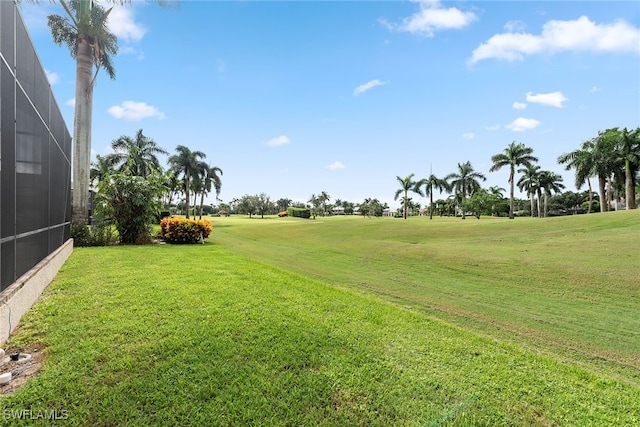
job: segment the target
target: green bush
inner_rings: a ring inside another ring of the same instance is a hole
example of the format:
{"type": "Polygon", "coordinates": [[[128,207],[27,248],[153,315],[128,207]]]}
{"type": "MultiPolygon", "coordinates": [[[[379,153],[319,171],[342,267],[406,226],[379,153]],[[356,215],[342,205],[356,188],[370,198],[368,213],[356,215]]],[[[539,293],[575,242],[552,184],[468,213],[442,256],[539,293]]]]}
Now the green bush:
{"type": "Polygon", "coordinates": [[[106,246],[114,244],[117,238],[117,234],[111,224],[105,221],[103,222],[99,222],[90,226],[89,227],[90,233],[90,237],[89,246],[106,246]]]}
{"type": "MultiPolygon", "coordinates": [[[[592,202],[591,209],[591,213],[601,212],[600,211],[600,204],[598,200],[593,200],[592,202]]],[[[588,212],[589,207],[589,203],[590,202],[586,201],[581,204],[582,209],[585,213],[588,212]]]]}
{"type": "Polygon", "coordinates": [[[82,247],[89,246],[90,236],[89,225],[72,225],[70,232],[70,236],[73,240],[74,247],[82,247]]]}
{"type": "Polygon", "coordinates": [[[133,175],[127,171],[122,172],[112,172],[100,181],[98,194],[99,202],[97,208],[98,212],[102,218],[107,218],[113,221],[119,235],[120,243],[127,244],[139,244],[150,243],[151,229],[157,218],[160,207],[159,196],[166,190],[164,178],[161,174],[155,171],[145,177],[133,175]]]}
{"type": "Polygon", "coordinates": [[[307,218],[307,219],[311,217],[311,211],[309,208],[305,208],[289,207],[287,211],[288,216],[302,218],[307,218]]]}
{"type": "Polygon", "coordinates": [[[104,222],[99,222],[92,225],[74,225],[71,229],[71,236],[74,240],[74,246],[77,247],[100,246],[106,246],[114,244],[117,239],[117,235],[110,223],[104,222]]]}

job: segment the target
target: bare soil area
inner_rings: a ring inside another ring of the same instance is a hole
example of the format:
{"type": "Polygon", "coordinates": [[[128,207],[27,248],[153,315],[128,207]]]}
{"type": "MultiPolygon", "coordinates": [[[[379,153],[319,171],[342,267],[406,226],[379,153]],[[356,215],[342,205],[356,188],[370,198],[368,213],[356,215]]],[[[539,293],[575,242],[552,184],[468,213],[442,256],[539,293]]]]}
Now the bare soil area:
{"type": "Polygon", "coordinates": [[[5,357],[0,362],[4,362],[0,366],[0,375],[8,372],[12,372],[12,378],[7,384],[0,384],[0,394],[10,394],[14,392],[23,385],[31,378],[37,375],[41,368],[44,358],[44,352],[39,348],[5,348],[5,357]],[[11,360],[10,355],[15,352],[25,355],[30,355],[31,357],[27,359],[23,356],[17,361],[11,360]]]}

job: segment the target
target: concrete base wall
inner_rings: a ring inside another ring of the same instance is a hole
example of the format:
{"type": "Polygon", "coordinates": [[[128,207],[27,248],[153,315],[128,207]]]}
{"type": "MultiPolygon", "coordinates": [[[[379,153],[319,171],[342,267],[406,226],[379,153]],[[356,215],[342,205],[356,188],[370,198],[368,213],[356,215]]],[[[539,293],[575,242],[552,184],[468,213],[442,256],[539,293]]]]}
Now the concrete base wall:
{"type": "Polygon", "coordinates": [[[21,318],[31,307],[38,299],[43,291],[53,280],[60,268],[71,254],[73,250],[73,240],[69,239],[68,241],[22,276],[17,281],[0,293],[0,343],[4,343],[18,324],[21,318]]]}

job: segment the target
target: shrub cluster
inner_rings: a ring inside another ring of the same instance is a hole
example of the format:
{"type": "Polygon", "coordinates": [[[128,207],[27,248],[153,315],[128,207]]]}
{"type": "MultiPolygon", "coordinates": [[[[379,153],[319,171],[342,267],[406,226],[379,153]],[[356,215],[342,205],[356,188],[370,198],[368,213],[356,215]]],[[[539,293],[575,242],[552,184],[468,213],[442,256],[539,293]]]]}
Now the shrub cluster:
{"type": "Polygon", "coordinates": [[[311,211],[309,208],[305,208],[289,207],[287,210],[288,215],[292,217],[305,218],[310,218],[311,216],[311,211]]]}
{"type": "Polygon", "coordinates": [[[160,225],[162,238],[168,243],[181,244],[191,244],[201,242],[205,238],[207,238],[213,229],[213,226],[209,220],[195,220],[183,218],[175,218],[169,217],[161,220],[160,225]]]}
{"type": "Polygon", "coordinates": [[[110,224],[103,222],[99,222],[93,225],[72,225],[71,230],[71,238],[73,238],[75,247],[100,246],[106,246],[114,244],[117,238],[117,234],[110,224]]]}
{"type": "Polygon", "coordinates": [[[280,217],[284,217],[288,216],[288,215],[287,211],[282,211],[278,213],[279,218],[280,217]]]}

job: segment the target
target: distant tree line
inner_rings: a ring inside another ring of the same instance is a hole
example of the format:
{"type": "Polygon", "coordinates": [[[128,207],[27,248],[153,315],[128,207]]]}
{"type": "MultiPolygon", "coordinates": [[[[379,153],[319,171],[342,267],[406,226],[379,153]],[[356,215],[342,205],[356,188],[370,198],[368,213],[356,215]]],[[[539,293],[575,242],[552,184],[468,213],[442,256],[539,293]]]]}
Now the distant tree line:
{"type": "Polygon", "coordinates": [[[514,195],[515,186],[528,195],[530,205],[528,211],[531,216],[547,217],[551,206],[556,212],[575,213],[583,211],[585,200],[587,213],[592,213],[595,204],[600,211],[605,212],[624,198],[626,209],[636,209],[637,199],[638,173],[640,169],[640,128],[633,130],[612,128],[599,132],[597,136],[583,143],[579,149],[562,155],[558,158],[558,163],[575,170],[575,184],[578,190],[587,183],[589,190],[584,194],[567,192],[554,200],[552,196],[560,194],[565,187],[562,176],[550,170],[544,170],[537,164],[538,158],[533,155],[533,149],[515,141],[509,144],[503,151],[491,157],[492,162],[491,173],[504,168],[509,168],[508,184],[509,188],[508,210],[505,206],[502,187],[482,188],[481,182],[486,181],[486,175],[474,170],[470,162],[458,163],[456,171],[442,178],[431,175],[424,179],[414,180],[414,173],[404,177],[396,176],[400,188],[395,193],[394,200],[401,198],[405,220],[411,211],[412,201],[408,193],[414,193],[424,197],[430,195],[429,214],[431,219],[434,211],[451,213],[465,218],[467,213],[475,215],[502,215],[506,209],[511,219],[527,210],[517,205],[514,195]],[[451,194],[450,199],[434,201],[432,197],[434,190],[451,194]],[[598,180],[599,196],[593,192],[591,184],[592,177],[598,180]]]}

